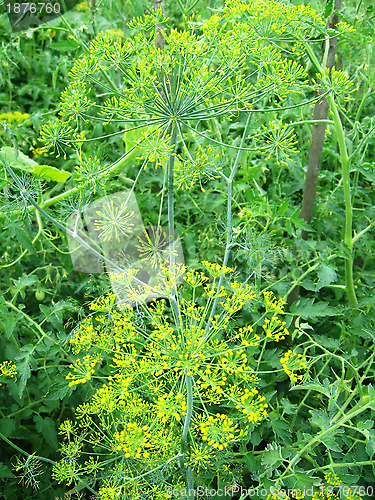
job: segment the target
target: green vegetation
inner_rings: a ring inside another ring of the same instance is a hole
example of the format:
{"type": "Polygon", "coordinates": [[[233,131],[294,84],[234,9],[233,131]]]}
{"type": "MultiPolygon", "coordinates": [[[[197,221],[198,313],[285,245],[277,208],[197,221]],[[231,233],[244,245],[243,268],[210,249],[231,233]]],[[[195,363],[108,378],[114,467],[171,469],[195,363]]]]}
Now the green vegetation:
{"type": "Polygon", "coordinates": [[[0,257],[0,496],[5,499],[209,499],[371,499],[375,469],[374,306],[374,73],[373,38],[375,9],[370,0],[313,2],[265,0],[126,2],[80,2],[66,14],[40,26],[13,33],[5,12],[0,17],[0,221],[2,233],[0,257]]]}

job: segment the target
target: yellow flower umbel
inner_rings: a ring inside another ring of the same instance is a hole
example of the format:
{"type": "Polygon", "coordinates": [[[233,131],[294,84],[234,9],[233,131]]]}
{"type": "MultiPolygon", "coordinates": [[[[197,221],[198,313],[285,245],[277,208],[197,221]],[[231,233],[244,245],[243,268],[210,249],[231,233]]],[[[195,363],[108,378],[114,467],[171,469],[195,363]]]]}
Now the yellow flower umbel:
{"type": "MultiPolygon", "coordinates": [[[[0,364],[0,376],[3,376],[7,378],[13,379],[17,374],[16,366],[14,362],[10,361],[5,361],[1,363],[0,364]]],[[[0,381],[0,386],[2,385],[0,381]]]]}
{"type": "Polygon", "coordinates": [[[92,355],[88,354],[81,359],[77,359],[74,365],[72,363],[69,367],[72,371],[66,377],[67,380],[70,380],[69,387],[71,387],[75,385],[84,384],[90,380],[95,371],[95,367],[101,360],[101,355],[92,355]]]}
{"type": "Polygon", "coordinates": [[[284,305],[287,303],[281,299],[277,299],[274,295],[272,291],[264,291],[263,294],[267,311],[273,311],[276,313],[283,314],[284,312],[284,305]]]}
{"type": "Polygon", "coordinates": [[[296,383],[303,380],[305,374],[308,369],[307,359],[299,353],[289,350],[279,359],[285,372],[293,383],[296,383]]]}
{"type": "Polygon", "coordinates": [[[120,243],[120,236],[124,236],[126,237],[133,233],[134,227],[134,212],[128,211],[125,205],[115,206],[112,200],[103,206],[102,210],[96,212],[98,217],[94,223],[96,231],[99,231],[99,239],[104,241],[109,241],[114,238],[120,243]]]}
{"type": "MultiPolygon", "coordinates": [[[[77,423],[73,426],[69,423],[64,431],[67,438],[74,442],[84,435],[84,440],[104,462],[111,456],[111,480],[103,490],[103,498],[112,491],[141,496],[157,485],[152,482],[155,470],[163,469],[167,462],[171,482],[180,480],[181,469],[177,465],[183,456],[185,461],[195,472],[214,474],[229,460],[238,445],[248,438],[252,431],[267,418],[268,402],[260,387],[260,378],[256,370],[268,340],[279,340],[286,334],[285,323],[278,316],[282,311],[283,304],[272,295],[257,296],[252,287],[229,279],[232,268],[204,262],[205,267],[211,275],[211,279],[203,273],[189,270],[183,276],[183,285],[178,285],[177,279],[182,271],[178,266],[166,276],[165,287],[167,298],[173,287],[179,286],[176,298],[176,308],[172,308],[168,300],[163,298],[138,306],[143,313],[142,320],[131,307],[123,308],[116,306],[113,294],[101,298],[90,305],[91,314],[74,330],[70,339],[75,354],[80,356],[67,377],[71,386],[92,380],[94,391],[90,401],[79,406],[76,411],[77,423]],[[243,307],[253,308],[254,302],[257,306],[257,323],[237,326],[243,307]],[[188,439],[181,442],[189,411],[191,416],[187,429],[188,439]],[[101,379],[93,377],[93,371],[102,361],[101,379]],[[125,479],[118,485],[115,479],[123,465],[125,479]],[[139,471],[143,471],[141,475],[143,481],[138,482],[139,471]],[[223,278],[223,283],[219,288],[218,283],[223,278]]],[[[67,480],[84,471],[87,466],[82,457],[83,464],[69,469],[67,462],[56,467],[56,477],[67,480]]],[[[75,447],[69,447],[70,452],[74,453],[75,447]]]]}
{"type": "Polygon", "coordinates": [[[342,481],[338,475],[333,472],[329,472],[324,475],[325,482],[319,492],[315,492],[311,500],[340,500],[340,498],[344,498],[347,500],[362,500],[362,498],[359,494],[354,492],[351,488],[347,487],[343,488],[342,481]],[[345,494],[342,496],[340,496],[340,491],[345,494]]]}
{"type": "Polygon", "coordinates": [[[234,443],[238,438],[238,427],[231,418],[224,414],[217,413],[216,415],[211,415],[207,417],[205,414],[198,415],[194,422],[195,432],[200,433],[203,441],[207,443],[208,446],[221,451],[228,447],[229,443],[234,443]]]}
{"type": "Polygon", "coordinates": [[[226,266],[208,262],[207,261],[203,261],[202,263],[203,265],[208,271],[212,277],[216,278],[233,272],[233,269],[226,266]]]}
{"type": "Polygon", "coordinates": [[[272,316],[271,319],[267,318],[264,319],[264,323],[262,327],[266,335],[267,339],[276,341],[277,342],[284,340],[287,335],[289,335],[289,331],[285,328],[286,322],[280,320],[277,316],[272,316]]]}
{"type": "Polygon", "coordinates": [[[194,471],[199,472],[202,470],[207,470],[211,468],[215,459],[216,455],[215,450],[208,446],[207,444],[201,443],[198,444],[194,443],[191,447],[189,453],[189,465],[194,471]]]}
{"type": "Polygon", "coordinates": [[[90,7],[90,3],[88,1],[84,1],[77,4],[77,10],[80,11],[88,10],[90,7]]]}

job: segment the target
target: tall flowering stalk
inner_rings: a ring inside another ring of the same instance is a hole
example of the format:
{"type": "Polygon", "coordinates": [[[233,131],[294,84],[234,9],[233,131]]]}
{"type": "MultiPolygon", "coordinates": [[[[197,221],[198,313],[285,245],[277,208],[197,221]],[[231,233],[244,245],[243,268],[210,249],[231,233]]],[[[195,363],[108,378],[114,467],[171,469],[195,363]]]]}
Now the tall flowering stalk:
{"type": "MultiPolygon", "coordinates": [[[[133,148],[144,162],[140,169],[163,166],[167,191],[169,261],[156,287],[162,299],[147,307],[143,302],[149,290],[131,281],[135,274],[127,273],[123,285],[132,304],[138,304],[142,317],[130,307],[118,308],[112,295],[91,304],[92,313],[72,333],[70,341],[77,361],[68,368],[67,383],[72,387],[83,384],[91,385],[92,398],[76,409],[76,422],[66,421],[59,428],[65,439],[62,448],[63,459],[54,468],[54,479],[69,484],[89,475],[91,492],[95,487],[101,500],[120,498],[168,499],[165,485],[190,486],[196,481],[210,483],[213,476],[232,486],[239,480],[239,471],[234,466],[238,447],[247,445],[252,431],[267,417],[269,402],[261,390],[260,369],[275,370],[263,359],[268,342],[278,342],[288,336],[282,303],[269,294],[259,295],[249,286],[227,277],[234,271],[227,266],[234,243],[232,224],[232,189],[241,156],[245,151],[256,156],[275,154],[279,167],[296,151],[292,127],[277,121],[250,133],[251,120],[258,113],[273,113],[298,106],[292,101],[296,95],[304,97],[311,89],[305,69],[288,55],[299,58],[307,49],[305,38],[321,32],[325,24],[310,7],[291,7],[275,0],[228,1],[222,11],[202,23],[190,23],[187,30],[163,29],[164,51],[159,50],[156,38],[169,21],[160,13],[132,21],[133,36],[123,40],[112,32],[100,33],[91,44],[89,52],[75,63],[70,73],[70,82],[61,98],[60,120],[48,123],[40,130],[46,148],[65,154],[71,148],[75,149],[80,163],[77,169],[75,193],[90,188],[90,195],[103,190],[112,173],[125,169],[129,152],[112,165],[99,169],[96,160],[87,157],[86,142],[139,130],[139,137],[133,148]],[[176,186],[187,188],[214,178],[222,178],[228,187],[225,252],[222,265],[202,262],[211,277],[176,265],[174,257],[175,232],[174,207],[176,186]],[[212,147],[230,146],[237,151],[236,159],[226,172],[219,166],[212,148],[202,147],[193,155],[187,142],[187,132],[211,142],[212,147]],[[215,133],[224,118],[230,120],[244,117],[246,122],[239,146],[225,144],[215,133]],[[238,325],[242,309],[256,304],[256,319],[245,326],[238,325]],[[116,130],[103,137],[93,137],[96,124],[112,125],[116,130]],[[182,276],[185,282],[178,291],[182,276]]],[[[302,379],[307,362],[297,363],[299,357],[289,352],[281,358],[285,373],[295,382],[302,379]]],[[[43,203],[51,206],[73,192],[43,203]]],[[[115,236],[121,230],[127,234],[131,226],[116,226],[115,236]]],[[[105,241],[109,231],[98,225],[105,241]]]]}
{"type": "MultiPolygon", "coordinates": [[[[142,305],[143,320],[129,307],[118,307],[112,294],[91,303],[92,314],[74,329],[69,342],[78,361],[70,367],[66,378],[70,386],[89,384],[92,388],[92,398],[76,409],[76,422],[66,421],[59,427],[64,439],[62,446],[63,459],[54,467],[54,479],[72,484],[88,473],[91,478],[91,488],[97,487],[100,499],[141,498],[157,499],[168,498],[168,488],[186,490],[185,475],[187,471],[194,475],[193,485],[201,484],[217,474],[229,488],[239,479],[235,468],[228,465],[235,461],[237,447],[247,442],[252,431],[267,417],[269,401],[261,390],[261,376],[257,371],[258,365],[267,366],[262,358],[267,344],[278,342],[289,335],[283,316],[283,302],[276,299],[271,292],[258,297],[252,287],[230,279],[232,269],[203,261],[207,273],[188,271],[176,299],[181,316],[177,319],[165,300],[157,300],[150,306],[142,305]],[[245,327],[237,326],[237,318],[243,308],[251,308],[256,302],[261,312],[257,321],[245,327]],[[218,292],[218,283],[222,275],[228,277],[219,292],[219,303],[214,318],[210,317],[210,310],[218,292]],[[195,394],[193,405],[189,410],[189,383],[195,394]],[[190,412],[191,421],[188,426],[186,415],[190,412]]],[[[178,285],[166,273],[164,293],[178,285]]],[[[287,374],[300,369],[281,359],[287,374]]],[[[129,294],[139,298],[137,287],[129,284],[129,294]]]]}
{"type": "MultiPolygon", "coordinates": [[[[334,68],[330,71],[321,64],[309,46],[306,45],[307,53],[315,67],[321,80],[322,86],[326,92],[330,112],[332,116],[335,131],[339,147],[339,151],[342,170],[342,174],[345,208],[344,243],[347,249],[347,254],[345,258],[345,290],[351,307],[356,307],[358,303],[354,287],[353,276],[353,232],[352,228],[353,220],[353,212],[351,199],[350,178],[350,161],[345,140],[345,134],[340,115],[340,97],[344,97],[344,100],[350,99],[350,94],[353,90],[353,85],[349,78],[344,72],[335,70],[334,68]]],[[[326,43],[326,47],[329,47],[329,37],[327,37],[326,43]]]]}
{"type": "MultiPolygon", "coordinates": [[[[81,124],[98,121],[117,124],[122,132],[138,128],[146,131],[137,145],[143,157],[156,165],[164,163],[167,182],[168,225],[170,252],[169,273],[174,273],[174,204],[175,176],[178,184],[190,188],[205,177],[221,177],[227,182],[228,190],[227,214],[227,239],[223,265],[226,269],[233,242],[231,225],[232,215],[232,187],[241,156],[248,138],[251,110],[259,112],[262,105],[273,108],[275,103],[288,103],[294,93],[299,94],[307,86],[307,77],[302,66],[282,56],[282,52],[266,42],[264,33],[259,33],[254,22],[264,17],[263,5],[256,1],[252,7],[234,2],[224,9],[221,16],[215,15],[201,25],[180,32],[174,29],[163,31],[165,45],[162,52],[155,41],[158,26],[166,24],[167,20],[151,16],[133,22],[134,36],[123,41],[110,33],[100,34],[90,47],[90,53],[77,61],[71,72],[71,83],[62,96],[62,114],[65,129],[59,123],[46,125],[42,132],[47,147],[62,148],[75,143],[68,138],[57,134],[56,130],[76,130],[76,135],[81,124]],[[193,158],[185,142],[184,131],[189,130],[207,138],[206,130],[201,124],[224,116],[228,119],[245,112],[248,117],[236,160],[227,177],[218,167],[217,162],[201,161],[203,156],[210,157],[210,152],[205,148],[193,158]],[[175,160],[178,148],[182,151],[179,160],[180,166],[176,169],[175,160]],[[95,96],[98,85],[103,89],[105,97],[95,96]],[[117,80],[119,85],[112,84],[117,80]]],[[[194,394],[198,389],[187,366],[183,371],[185,382],[186,411],[182,433],[182,455],[181,466],[186,466],[185,456],[193,415],[194,394]]],[[[208,319],[198,331],[206,343],[220,302],[223,274],[207,311],[208,319]]],[[[188,335],[181,320],[181,313],[174,286],[167,295],[173,311],[175,323],[182,336],[188,335]]],[[[280,21],[285,13],[290,12],[289,20],[296,25],[302,18],[311,16],[311,10],[305,11],[279,11],[280,21]]],[[[284,141],[277,141],[276,149],[282,151],[290,141],[290,132],[284,141]]],[[[192,485],[188,471],[188,484],[192,485]]],[[[85,136],[78,139],[83,143],[85,136]]],[[[253,149],[259,150],[258,143],[253,149]]]]}

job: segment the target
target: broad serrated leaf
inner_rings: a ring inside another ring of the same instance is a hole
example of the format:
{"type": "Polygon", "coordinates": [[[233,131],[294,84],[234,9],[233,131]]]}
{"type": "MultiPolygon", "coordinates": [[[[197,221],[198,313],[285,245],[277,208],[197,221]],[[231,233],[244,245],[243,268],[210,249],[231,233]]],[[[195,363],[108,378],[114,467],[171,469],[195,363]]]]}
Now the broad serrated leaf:
{"type": "Polygon", "coordinates": [[[330,284],[331,283],[336,281],[337,277],[335,270],[328,266],[323,264],[320,269],[319,268],[318,275],[319,279],[317,284],[316,285],[316,291],[318,291],[322,288],[330,284]]]}
{"type": "Polygon", "coordinates": [[[312,232],[314,231],[312,227],[303,220],[299,218],[297,218],[293,220],[293,221],[296,228],[299,229],[303,230],[307,232],[312,232]]]}
{"type": "Polygon", "coordinates": [[[297,409],[297,405],[290,402],[288,399],[284,398],[281,401],[282,406],[286,414],[290,415],[294,415],[297,409]]]}
{"type": "Polygon", "coordinates": [[[321,335],[319,338],[319,343],[325,347],[327,349],[329,349],[336,350],[340,348],[340,340],[326,335],[321,335]]]}
{"type": "Polygon", "coordinates": [[[312,291],[316,292],[316,286],[314,282],[310,279],[306,278],[308,279],[303,280],[301,284],[305,290],[312,291]]]}
{"type": "Polygon", "coordinates": [[[25,249],[26,249],[32,254],[36,255],[36,251],[33,245],[32,240],[29,234],[24,228],[19,225],[18,226],[16,236],[21,246],[25,249]]]}
{"type": "Polygon", "coordinates": [[[9,468],[9,467],[4,464],[5,463],[0,462],[0,478],[4,479],[7,478],[14,478],[15,476],[9,468]]]}
{"type": "Polygon", "coordinates": [[[22,276],[13,282],[18,291],[19,290],[26,288],[32,285],[38,284],[38,280],[35,276],[31,275],[24,275],[26,276],[22,276]]]}
{"type": "Polygon", "coordinates": [[[253,445],[256,446],[262,441],[262,436],[261,436],[259,428],[256,428],[251,434],[250,440],[253,445]]]}
{"type": "Polygon", "coordinates": [[[291,388],[290,390],[310,390],[318,392],[327,396],[329,396],[329,394],[327,394],[326,390],[321,384],[312,382],[311,383],[307,382],[307,383],[300,384],[291,388]]]}
{"type": "Polygon", "coordinates": [[[278,214],[280,217],[283,216],[287,209],[289,204],[289,198],[286,198],[279,208],[278,213],[278,214]]]}
{"type": "Polygon", "coordinates": [[[244,457],[244,461],[247,469],[248,469],[249,472],[253,473],[259,470],[259,458],[255,456],[251,453],[247,453],[244,457]]]}
{"type": "Polygon", "coordinates": [[[299,316],[306,319],[309,318],[316,318],[328,316],[332,316],[337,315],[337,310],[329,305],[327,302],[314,303],[314,299],[301,299],[293,304],[290,310],[291,313],[296,316],[299,316]]]}
{"type": "Polygon", "coordinates": [[[12,434],[16,427],[15,420],[12,418],[6,417],[1,419],[0,420],[0,431],[5,437],[9,437],[12,434]]]}
{"type": "Polygon", "coordinates": [[[58,445],[58,441],[55,423],[50,417],[46,417],[42,418],[40,415],[34,416],[34,419],[38,432],[41,432],[46,441],[52,448],[57,449],[58,445]]]}
{"type": "Polygon", "coordinates": [[[365,177],[373,183],[375,184],[375,167],[374,169],[375,164],[367,163],[361,164],[363,165],[358,164],[356,167],[358,171],[362,173],[365,177]]]}
{"type": "Polygon", "coordinates": [[[22,318],[22,314],[14,311],[15,310],[9,310],[4,297],[0,296],[0,312],[5,329],[5,334],[8,339],[11,336],[17,324],[22,318]]]}
{"type": "Polygon", "coordinates": [[[27,382],[31,375],[30,365],[32,358],[31,354],[33,351],[33,345],[28,345],[21,348],[19,352],[15,358],[17,368],[18,384],[18,396],[21,398],[24,390],[26,386],[27,382]]]}
{"type": "Polygon", "coordinates": [[[276,438],[281,438],[284,442],[289,443],[290,441],[290,437],[291,431],[290,433],[289,425],[285,421],[278,419],[271,419],[271,425],[274,432],[276,438]]]}
{"type": "Polygon", "coordinates": [[[3,479],[14,477],[16,477],[13,473],[9,468],[9,467],[1,462],[0,463],[0,478],[3,479]]]}
{"type": "Polygon", "coordinates": [[[332,451],[339,452],[337,453],[342,453],[342,449],[335,439],[335,437],[333,433],[328,433],[328,434],[324,436],[321,440],[321,441],[326,447],[332,451]]]}
{"type": "Polygon", "coordinates": [[[365,420],[367,421],[362,421],[357,423],[358,430],[359,429],[363,430],[366,429],[372,429],[373,425],[374,425],[374,421],[372,420],[365,420]]]}
{"type": "Polygon", "coordinates": [[[309,420],[312,426],[316,426],[320,428],[321,430],[325,430],[329,429],[330,425],[330,420],[326,410],[311,410],[310,412],[312,416],[309,420]]]}
{"type": "Polygon", "coordinates": [[[368,432],[368,436],[366,445],[365,449],[367,454],[372,459],[375,453],[375,430],[371,429],[368,432]]]}
{"type": "Polygon", "coordinates": [[[262,465],[264,465],[269,469],[274,469],[278,467],[283,461],[283,458],[281,452],[281,447],[276,444],[277,443],[273,443],[268,445],[266,449],[262,455],[262,462],[261,460],[262,465]]]}
{"type": "Polygon", "coordinates": [[[61,400],[66,396],[71,393],[73,389],[68,385],[64,379],[60,381],[59,380],[52,384],[46,396],[49,400],[61,400]]]}
{"type": "Polygon", "coordinates": [[[300,472],[295,470],[291,477],[285,480],[285,485],[291,488],[298,489],[302,491],[309,491],[313,492],[314,487],[319,487],[321,484],[321,479],[318,477],[313,475],[315,471],[310,471],[312,472],[307,473],[303,471],[300,472]]]}
{"type": "Polygon", "coordinates": [[[326,18],[330,17],[333,11],[334,5],[333,0],[328,0],[325,9],[324,14],[324,18],[326,18]]]}

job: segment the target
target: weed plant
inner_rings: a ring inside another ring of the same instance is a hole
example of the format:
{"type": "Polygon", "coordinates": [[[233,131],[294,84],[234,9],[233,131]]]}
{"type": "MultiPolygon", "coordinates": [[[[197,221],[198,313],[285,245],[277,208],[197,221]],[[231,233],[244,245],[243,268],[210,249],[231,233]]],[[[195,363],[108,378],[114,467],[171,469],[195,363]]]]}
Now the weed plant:
{"type": "MultiPolygon", "coordinates": [[[[43,464],[52,464],[52,480],[104,500],[119,498],[193,498],[198,487],[216,490],[216,498],[256,498],[256,493],[242,493],[238,486],[264,488],[270,499],[293,498],[315,498],[363,498],[370,496],[374,446],[373,418],[375,394],[372,384],[374,351],[369,300],[335,324],[321,322],[318,329],[310,325],[319,318],[339,317],[337,308],[303,297],[287,315],[284,300],[276,297],[269,288],[281,290],[289,275],[271,277],[272,261],[287,257],[288,248],[276,248],[270,242],[287,216],[286,231],[298,240],[301,230],[310,230],[286,200],[274,207],[259,182],[269,168],[276,171],[276,184],[268,189],[276,193],[286,167],[294,169],[299,143],[295,128],[314,122],[305,115],[315,101],[314,92],[319,86],[328,99],[332,117],[323,121],[332,127],[339,146],[340,172],[344,198],[343,239],[333,248],[322,248],[313,259],[314,243],[300,242],[307,263],[284,296],[318,272],[318,283],[309,282],[312,292],[332,284],[340,270],[331,261],[342,258],[345,284],[337,286],[354,310],[359,305],[353,277],[354,244],[372,230],[372,221],[353,235],[350,162],[365,150],[364,140],[372,135],[372,124],[359,132],[353,125],[356,148],[350,153],[343,123],[344,107],[355,87],[344,71],[335,68],[328,75],[314,50],[317,40],[327,47],[326,21],[311,8],[272,1],[229,1],[208,19],[184,18],[184,26],[176,28],[160,11],[134,19],[127,26],[127,33],[113,29],[97,35],[89,45],[76,37],[83,53],[69,72],[69,84],[61,96],[59,116],[41,126],[42,154],[53,151],[68,164],[65,170],[37,164],[18,152],[14,136],[1,151],[7,202],[15,214],[34,214],[39,231],[32,241],[27,231],[23,237],[24,251],[11,265],[23,258],[42,235],[53,245],[54,231],[65,232],[106,264],[109,275],[126,293],[127,301],[120,301],[118,294],[106,293],[92,301],[86,318],[73,318],[74,325],[67,339],[71,348],[52,393],[57,400],[69,395],[72,414],[68,420],[62,415],[37,419],[39,427],[49,426],[56,442],[55,420],[59,430],[61,460],[28,453],[10,439],[12,428],[0,433],[4,441],[26,457],[14,466],[27,486],[37,487],[43,464]],[[91,202],[127,186],[131,193],[155,192],[149,203],[150,218],[156,227],[167,226],[167,259],[160,262],[160,253],[150,240],[143,240],[143,264],[158,266],[157,281],[146,283],[139,279],[140,268],[115,264],[107,255],[108,246],[134,234],[137,214],[124,204],[119,210],[108,203],[93,222],[99,246],[82,238],[61,219],[87,211],[91,202]],[[185,247],[192,238],[184,225],[187,215],[185,202],[195,209],[191,216],[197,228],[204,207],[217,203],[223,215],[216,222],[221,234],[217,243],[204,226],[193,269],[178,262],[176,226],[185,247]],[[252,183],[251,203],[235,196],[237,177],[252,183]],[[67,182],[67,189],[44,191],[43,182],[67,182]],[[118,150],[119,159],[106,161],[106,145],[118,150]],[[354,314],[361,320],[352,336],[354,314]],[[156,42],[161,34],[165,43],[162,51],[156,42]],[[287,495],[282,488],[295,489],[287,495]]],[[[24,320],[38,336],[38,343],[23,348],[9,327],[6,331],[15,348],[0,365],[2,382],[22,396],[35,363],[35,353],[50,356],[60,341],[42,326],[50,320],[53,329],[62,330],[63,315],[58,309],[40,309],[46,318],[37,323],[24,310],[24,304],[11,300],[2,302],[5,313],[24,320]]],[[[16,284],[15,295],[24,299],[26,287],[40,283],[27,275],[16,284]]],[[[338,36],[349,36],[353,30],[345,21],[338,24],[338,36]]],[[[361,99],[362,110],[367,102],[368,88],[361,99]]],[[[70,310],[63,302],[60,311],[70,310]]]]}

